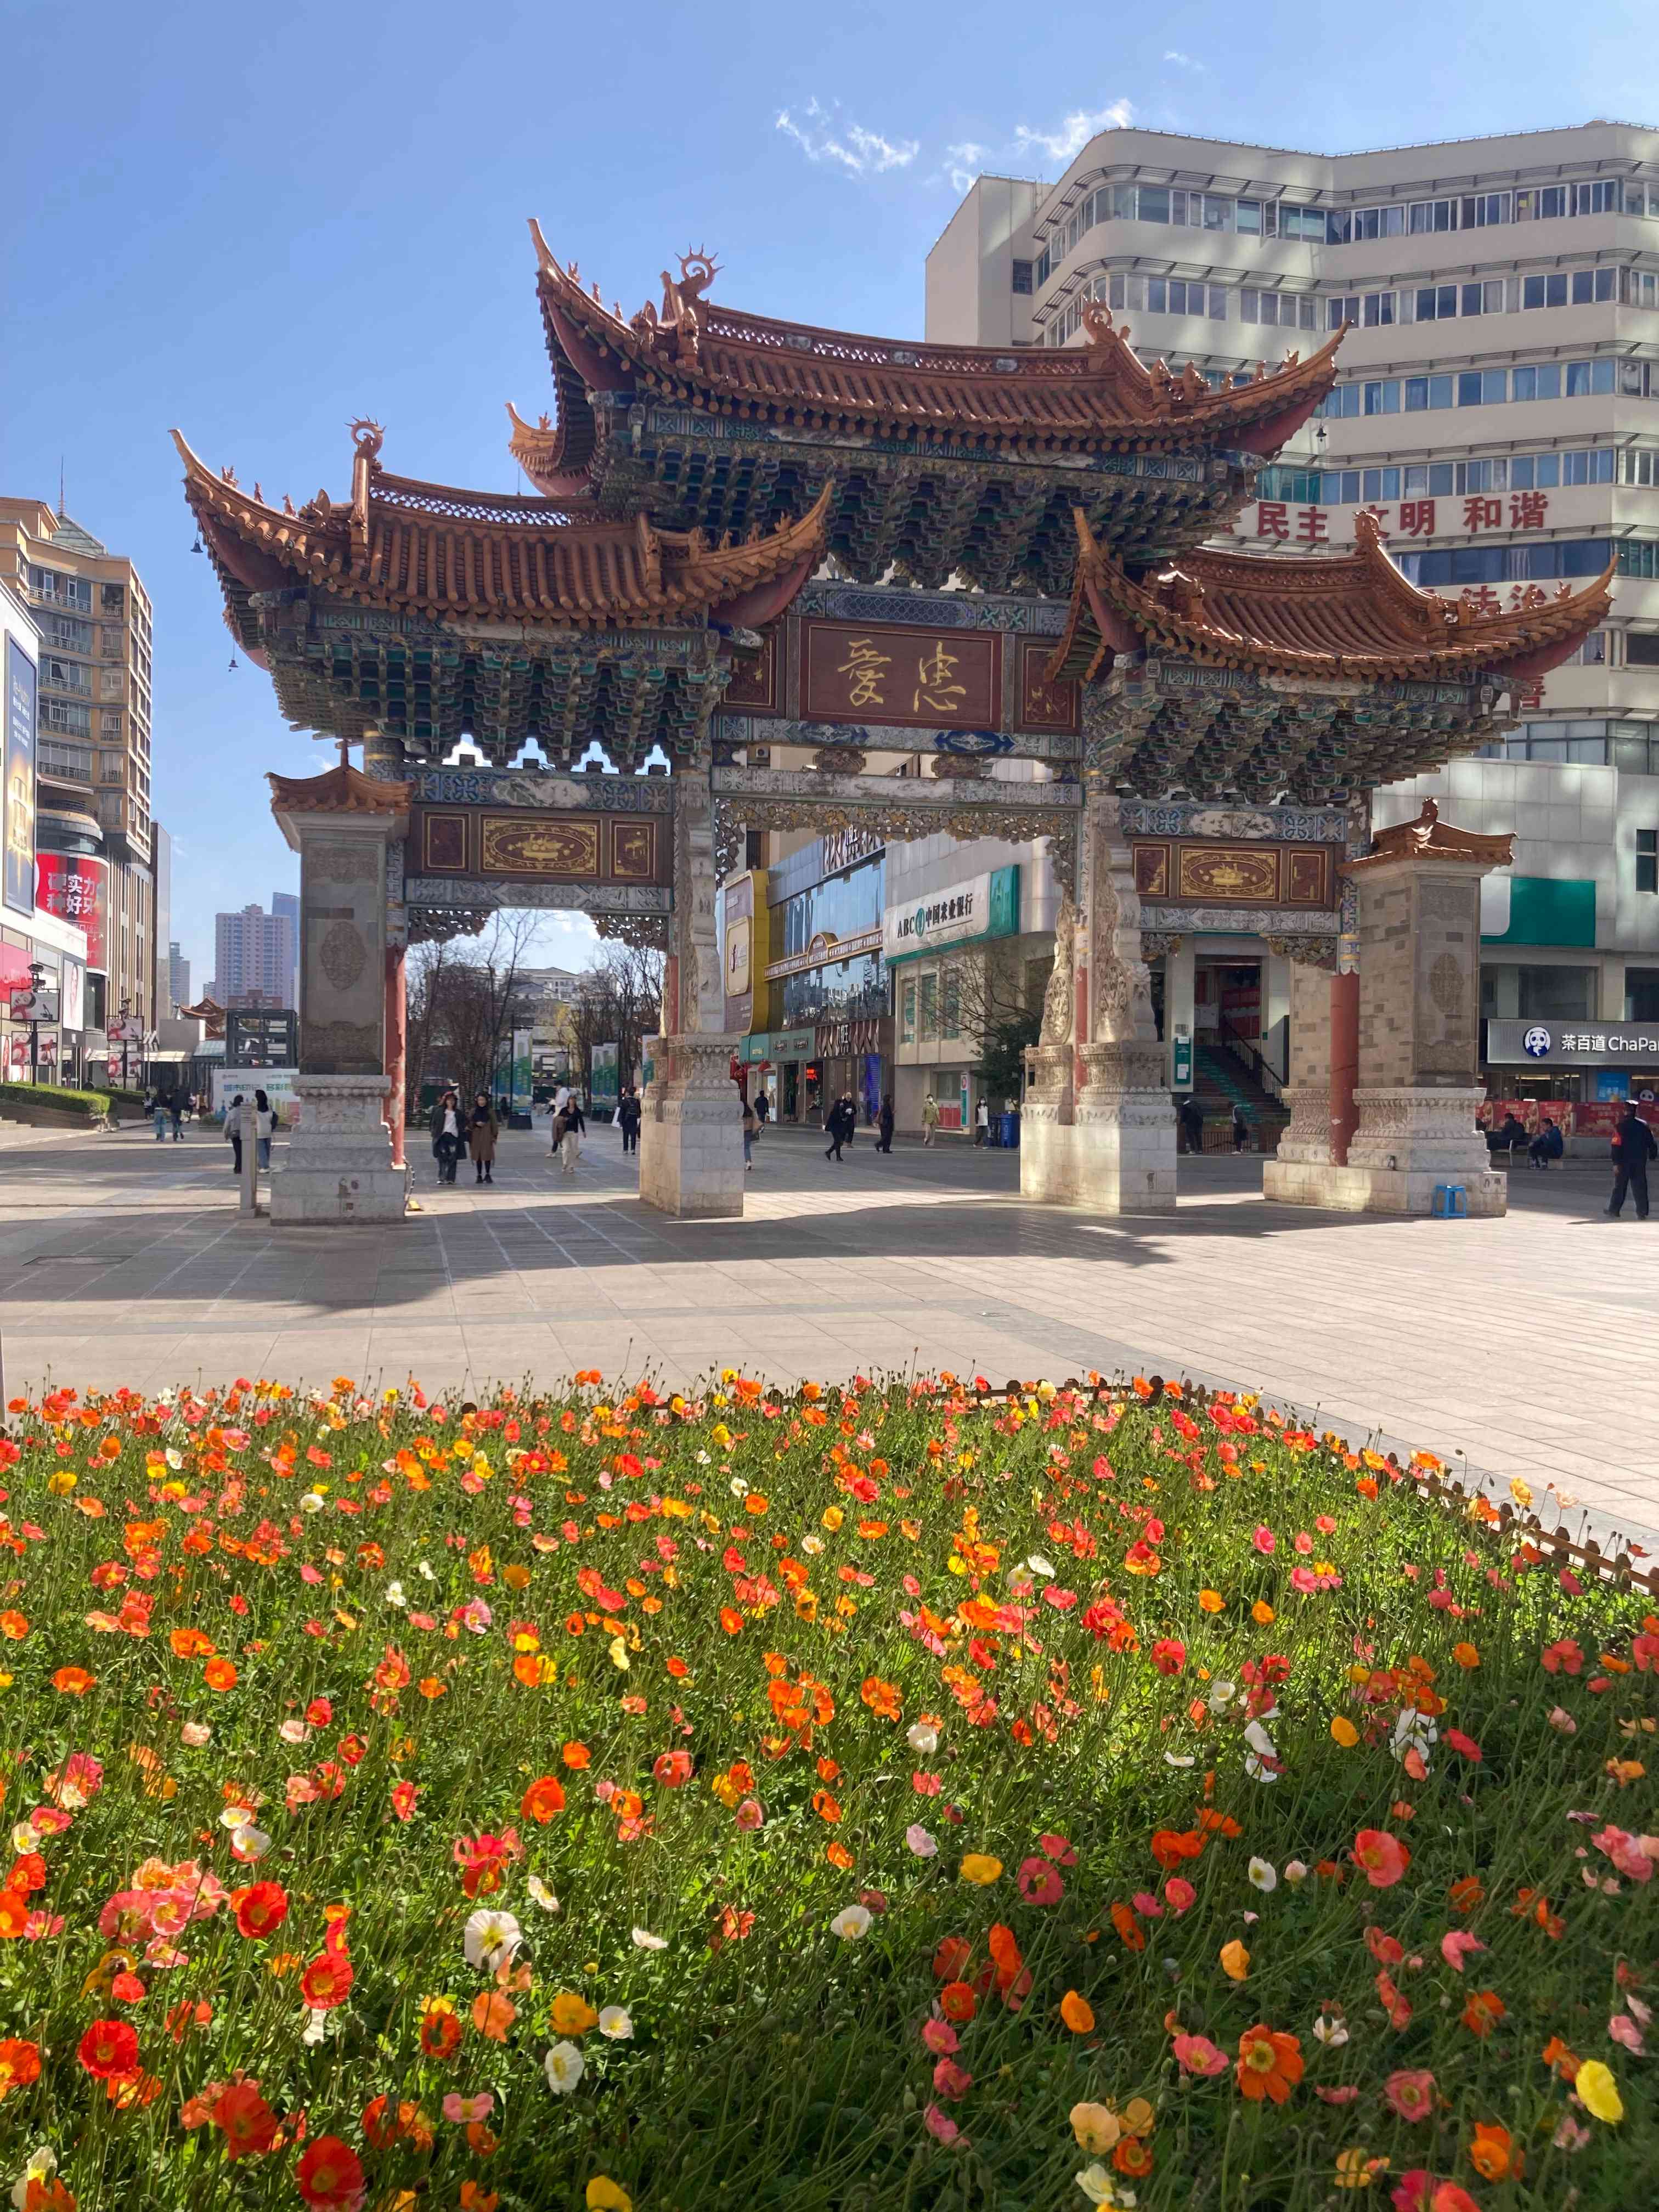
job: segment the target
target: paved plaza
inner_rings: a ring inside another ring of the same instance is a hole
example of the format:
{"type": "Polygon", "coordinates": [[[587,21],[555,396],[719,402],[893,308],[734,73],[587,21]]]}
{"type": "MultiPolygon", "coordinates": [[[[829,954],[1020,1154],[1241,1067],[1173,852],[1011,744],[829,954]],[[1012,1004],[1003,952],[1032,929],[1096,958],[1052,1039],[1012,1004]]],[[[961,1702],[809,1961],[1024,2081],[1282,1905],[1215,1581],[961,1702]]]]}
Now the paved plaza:
{"type": "Polygon", "coordinates": [[[642,1207],[616,1133],[594,1127],[574,1179],[562,1176],[543,1131],[504,1138],[493,1187],[436,1188],[429,1157],[413,1131],[420,1212],[401,1226],[299,1230],[240,1219],[225,1143],[208,1129],[158,1146],[149,1132],[16,1143],[0,1152],[0,1319],[7,1387],[161,1385],[261,1375],[311,1382],[341,1373],[439,1387],[590,1368],[682,1386],[726,1364],[780,1381],[942,1365],[994,1379],[1139,1370],[1258,1389],[1356,1436],[1365,1431],[1561,1494],[1593,1511],[1598,1535],[1615,1528],[1659,1542],[1659,1398],[1652,1332],[1659,1328],[1659,1225],[1602,1218],[1607,1182],[1598,1165],[1513,1174],[1508,1219],[1447,1222],[1326,1214],[1263,1203],[1259,1158],[1183,1158],[1176,1216],[1099,1219],[1021,1202],[1015,1155],[910,1142],[882,1158],[862,1133],[838,1168],[809,1133],[772,1130],[759,1142],[743,1222],[681,1223],[642,1207]]]}

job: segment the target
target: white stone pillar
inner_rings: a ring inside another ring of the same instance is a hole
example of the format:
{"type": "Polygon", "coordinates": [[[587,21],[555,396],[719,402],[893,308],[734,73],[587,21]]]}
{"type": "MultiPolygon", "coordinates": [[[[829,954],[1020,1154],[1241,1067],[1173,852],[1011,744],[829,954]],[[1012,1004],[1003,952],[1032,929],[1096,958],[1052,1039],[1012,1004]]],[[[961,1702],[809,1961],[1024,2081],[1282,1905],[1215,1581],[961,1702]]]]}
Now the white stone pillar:
{"type": "Polygon", "coordinates": [[[740,1218],[744,1198],[741,1101],[729,1071],[738,1038],[724,1029],[724,989],[716,933],[717,876],[709,769],[707,763],[675,775],[673,919],[661,1034],[655,1046],[652,1081],[644,1095],[639,1148],[641,1197],[647,1203],[682,1218],[740,1218]]]}
{"type": "Polygon", "coordinates": [[[406,1209],[408,1171],[396,1164],[384,1110],[390,1086],[386,1059],[387,845],[407,833],[410,786],[374,781],[344,765],[311,780],[271,777],[275,818],[301,860],[300,1054],[295,1091],[300,1113],[283,1168],[270,1177],[272,1222],[294,1224],[401,1220],[406,1209]]]}
{"type": "MultiPolygon", "coordinates": [[[[1190,1072],[1194,1063],[1195,1043],[1195,945],[1184,938],[1164,954],[1164,1029],[1169,1069],[1167,1082],[1172,1092],[1176,1089],[1175,1066],[1176,1041],[1183,1032],[1188,1048],[1188,1064],[1190,1072]]],[[[1193,1088],[1191,1073],[1179,1088],[1184,1092],[1193,1088]]]]}
{"type": "Polygon", "coordinates": [[[1173,1211],[1176,1202],[1176,1131],[1164,1045],[1157,1038],[1147,969],[1141,954],[1141,915],[1130,849],[1121,822],[1121,801],[1102,770],[1090,770],[1079,833],[1073,1039],[1077,1080],[1072,1129],[1047,1131],[1031,1163],[1022,1164],[1022,1193],[1105,1213],[1173,1211]]]}
{"type": "Polygon", "coordinates": [[[1474,1116],[1484,1096],[1478,1067],[1480,880],[1492,867],[1509,865],[1512,841],[1465,832],[1441,823],[1431,799],[1418,820],[1379,832],[1372,854],[1347,865],[1358,894],[1358,1124],[1344,1166],[1334,1169],[1338,1203],[1353,1210],[1427,1214],[1437,1184],[1462,1183],[1470,1214],[1498,1215],[1507,1210],[1507,1177],[1493,1170],[1474,1116]]]}
{"type": "Polygon", "coordinates": [[[1263,1196],[1282,1202],[1330,1205],[1330,1169],[1332,1163],[1330,1119],[1331,975],[1326,968],[1293,960],[1289,965],[1289,1077],[1285,1097],[1292,1118],[1281,1133],[1275,1156],[1263,1164],[1263,1196]]]}

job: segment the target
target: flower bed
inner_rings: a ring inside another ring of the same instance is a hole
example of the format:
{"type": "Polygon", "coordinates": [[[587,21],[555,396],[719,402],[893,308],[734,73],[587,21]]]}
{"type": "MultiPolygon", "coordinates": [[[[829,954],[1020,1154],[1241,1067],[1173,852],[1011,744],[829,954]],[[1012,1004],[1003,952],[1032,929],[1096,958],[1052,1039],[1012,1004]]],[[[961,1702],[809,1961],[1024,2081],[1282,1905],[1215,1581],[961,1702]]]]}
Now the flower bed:
{"type": "Polygon", "coordinates": [[[1248,1400],[1037,1388],[1000,1403],[951,1379],[776,1395],[729,1374],[701,1401],[504,1390],[483,1407],[240,1384],[226,1394],[19,1404],[0,1450],[0,1764],[13,1856],[0,1907],[0,2178],[30,2212],[154,2206],[803,2208],[1300,2206],[1389,2201],[1406,2212],[1642,2203],[1659,2161],[1647,2076],[1659,1917],[1651,1774],[1659,1619],[1646,1591],[1574,1569],[1522,1514],[1423,1492],[1413,1469],[1287,1428],[1248,1400]]]}

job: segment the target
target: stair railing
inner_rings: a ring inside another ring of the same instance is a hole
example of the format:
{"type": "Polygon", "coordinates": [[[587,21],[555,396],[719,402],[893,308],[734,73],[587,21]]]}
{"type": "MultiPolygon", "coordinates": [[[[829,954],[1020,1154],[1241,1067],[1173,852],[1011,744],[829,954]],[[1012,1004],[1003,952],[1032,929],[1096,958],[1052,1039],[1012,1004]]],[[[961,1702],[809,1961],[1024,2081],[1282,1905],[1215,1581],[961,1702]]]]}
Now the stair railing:
{"type": "Polygon", "coordinates": [[[1235,1029],[1224,1015],[1219,1015],[1217,1032],[1224,1049],[1243,1064],[1261,1089],[1279,1105],[1284,1103],[1285,1081],[1261,1052],[1257,1043],[1235,1029]]]}

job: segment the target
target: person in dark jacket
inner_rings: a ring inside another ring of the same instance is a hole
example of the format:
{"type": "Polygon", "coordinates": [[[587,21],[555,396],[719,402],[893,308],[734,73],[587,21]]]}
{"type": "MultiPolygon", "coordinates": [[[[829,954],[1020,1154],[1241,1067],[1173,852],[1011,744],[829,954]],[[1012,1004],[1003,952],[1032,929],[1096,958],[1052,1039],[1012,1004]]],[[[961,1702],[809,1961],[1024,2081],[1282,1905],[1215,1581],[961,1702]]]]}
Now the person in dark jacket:
{"type": "Polygon", "coordinates": [[[1528,1156],[1533,1166],[1540,1170],[1547,1170],[1550,1162],[1563,1158],[1565,1151],[1565,1140],[1559,1125],[1546,1116],[1540,1129],[1528,1146],[1528,1156]]]}
{"type": "Polygon", "coordinates": [[[631,1086],[623,1090],[617,1106],[617,1120],[621,1128],[623,1153],[636,1152],[641,1115],[641,1100],[631,1086]]]}
{"type": "Polygon", "coordinates": [[[459,1104],[459,1093],[453,1088],[445,1088],[433,1108],[430,1121],[432,1149],[438,1164],[438,1179],[441,1183],[453,1183],[456,1178],[456,1164],[465,1139],[466,1121],[459,1104]]]}
{"type": "Polygon", "coordinates": [[[468,1150],[475,1168],[475,1182],[493,1182],[493,1166],[498,1132],[498,1123],[488,1093],[481,1089],[477,1094],[468,1125],[468,1150]]]}
{"type": "Polygon", "coordinates": [[[1201,1153],[1203,1149],[1204,1115],[1202,1105],[1193,1093],[1189,1092],[1183,1098],[1179,1109],[1179,1117],[1186,1137],[1188,1153],[1201,1153]]]}
{"type": "Polygon", "coordinates": [[[878,1152],[890,1154],[895,1123],[895,1111],[892,1094],[887,1091],[882,1097],[878,1120],[878,1139],[876,1148],[878,1152]]]}
{"type": "Polygon", "coordinates": [[[837,1099],[831,1106],[823,1123],[824,1131],[830,1141],[824,1155],[827,1160],[833,1157],[838,1163],[842,1161],[842,1146],[852,1133],[850,1109],[845,1099],[837,1099]]]}
{"type": "Polygon", "coordinates": [[[1649,1215],[1648,1168],[1650,1161],[1659,1155],[1659,1147],[1647,1122],[1642,1119],[1633,1104],[1627,1104],[1625,1114],[1618,1123],[1613,1141],[1613,1155],[1617,1170],[1611,1201],[1606,1211],[1610,1217],[1620,1218],[1627,1189],[1633,1197],[1637,1218],[1645,1220],[1649,1215]]]}

